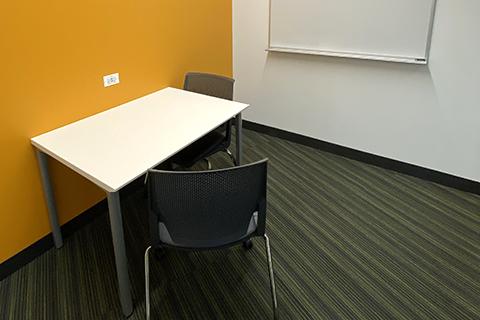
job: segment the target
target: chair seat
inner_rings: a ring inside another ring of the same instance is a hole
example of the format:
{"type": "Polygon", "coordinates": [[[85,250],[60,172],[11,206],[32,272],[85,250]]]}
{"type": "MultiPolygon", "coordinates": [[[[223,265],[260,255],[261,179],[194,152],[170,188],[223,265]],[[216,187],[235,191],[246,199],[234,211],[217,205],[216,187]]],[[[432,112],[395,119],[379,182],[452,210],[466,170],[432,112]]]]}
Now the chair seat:
{"type": "Polygon", "coordinates": [[[192,166],[197,162],[203,158],[205,158],[218,151],[227,147],[228,146],[224,146],[225,139],[224,135],[217,131],[212,131],[198,140],[193,143],[182,150],[172,157],[172,162],[174,163],[188,168],[192,166]]]}
{"type": "Polygon", "coordinates": [[[246,238],[252,234],[257,230],[258,222],[258,213],[257,211],[252,214],[247,230],[242,234],[234,234],[226,235],[220,239],[215,239],[214,241],[206,239],[196,239],[192,241],[192,239],[183,239],[179,238],[177,242],[173,241],[171,236],[166,226],[162,221],[158,223],[159,236],[160,240],[163,244],[171,245],[172,246],[199,249],[218,247],[230,244],[235,242],[239,239],[246,238]]]}

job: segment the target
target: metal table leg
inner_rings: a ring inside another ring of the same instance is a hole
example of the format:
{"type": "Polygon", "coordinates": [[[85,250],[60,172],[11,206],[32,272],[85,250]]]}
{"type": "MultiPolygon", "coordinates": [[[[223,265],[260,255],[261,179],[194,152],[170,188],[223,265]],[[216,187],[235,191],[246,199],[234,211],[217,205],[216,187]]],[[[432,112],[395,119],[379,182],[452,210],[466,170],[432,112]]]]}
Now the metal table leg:
{"type": "Polygon", "coordinates": [[[107,193],[110,221],[115,258],[118,282],[119,286],[119,293],[123,314],[127,317],[131,315],[133,311],[133,304],[130,289],[130,282],[129,278],[125,245],[124,236],[123,225],[120,202],[120,197],[119,192],[107,193]]]}
{"type": "Polygon", "coordinates": [[[58,220],[57,208],[56,207],[54,194],[50,178],[48,167],[48,156],[44,153],[37,149],[36,154],[39,166],[44,194],[45,199],[47,206],[49,217],[50,224],[56,248],[61,248],[63,245],[63,240],[58,220]]]}
{"type": "Polygon", "coordinates": [[[242,155],[242,117],[240,112],[236,117],[236,157],[237,165],[241,165],[242,161],[241,157],[242,155]]]}

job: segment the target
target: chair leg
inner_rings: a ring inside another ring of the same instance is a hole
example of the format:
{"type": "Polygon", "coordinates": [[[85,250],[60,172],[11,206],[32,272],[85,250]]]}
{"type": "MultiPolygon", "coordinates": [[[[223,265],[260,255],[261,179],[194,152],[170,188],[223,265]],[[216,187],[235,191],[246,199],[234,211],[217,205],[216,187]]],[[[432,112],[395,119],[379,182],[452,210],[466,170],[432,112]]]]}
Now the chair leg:
{"type": "Polygon", "coordinates": [[[253,247],[253,243],[251,239],[247,239],[249,240],[245,240],[242,244],[242,245],[245,250],[249,250],[253,247]]]}
{"type": "Polygon", "coordinates": [[[236,165],[237,167],[237,162],[231,151],[229,149],[225,149],[225,152],[228,154],[232,161],[235,167],[236,165]]]}
{"type": "Polygon", "coordinates": [[[268,262],[269,274],[271,290],[273,309],[274,319],[277,320],[278,318],[277,302],[275,285],[274,278],[274,274],[272,260],[271,256],[270,243],[268,236],[266,234],[264,235],[266,250],[267,258],[268,262]]]}
{"type": "Polygon", "coordinates": [[[146,319],[149,320],[150,318],[150,299],[149,280],[149,253],[152,247],[150,246],[146,249],[144,257],[145,269],[145,285],[146,305],[146,319]]]}

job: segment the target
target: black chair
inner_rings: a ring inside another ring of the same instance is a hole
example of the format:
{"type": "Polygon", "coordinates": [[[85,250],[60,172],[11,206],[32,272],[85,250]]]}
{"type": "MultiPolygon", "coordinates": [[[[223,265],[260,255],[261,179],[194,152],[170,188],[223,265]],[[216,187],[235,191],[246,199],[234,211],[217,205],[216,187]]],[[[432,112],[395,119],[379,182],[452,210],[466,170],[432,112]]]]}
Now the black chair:
{"type": "MultiPolygon", "coordinates": [[[[278,319],[277,310],[277,304],[269,239],[265,233],[266,219],[267,158],[258,162],[246,165],[224,169],[204,171],[163,171],[151,169],[148,173],[149,213],[151,244],[145,252],[146,310],[147,320],[150,316],[149,265],[149,253],[151,249],[170,247],[188,250],[204,250],[230,247],[238,244],[247,243],[253,237],[263,237],[265,242],[271,289],[274,319],[278,319]]],[[[252,246],[243,246],[247,248],[252,246]]]]}
{"type": "MultiPolygon", "coordinates": [[[[230,156],[235,166],[237,162],[229,149],[231,141],[232,120],[229,121],[209,133],[187,147],[171,158],[171,163],[185,168],[189,168],[202,159],[207,160],[208,168],[211,169],[211,165],[207,158],[212,155],[220,151],[226,152],[230,156]]],[[[192,72],[186,74],[184,82],[184,90],[209,95],[215,97],[229,100],[233,100],[233,92],[234,80],[230,78],[212,74],[202,73],[196,73],[192,72]]]]}

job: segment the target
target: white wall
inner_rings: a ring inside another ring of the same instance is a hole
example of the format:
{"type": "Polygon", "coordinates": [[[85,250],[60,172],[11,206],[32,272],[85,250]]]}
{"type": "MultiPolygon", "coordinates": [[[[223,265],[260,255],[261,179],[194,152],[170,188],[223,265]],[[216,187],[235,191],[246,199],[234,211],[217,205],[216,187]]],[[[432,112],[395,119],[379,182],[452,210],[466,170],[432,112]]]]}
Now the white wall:
{"type": "Polygon", "coordinates": [[[480,0],[438,0],[429,66],[422,66],[325,57],[265,52],[268,40],[269,0],[233,0],[234,56],[234,76],[236,80],[236,99],[252,105],[245,115],[245,119],[375,154],[437,170],[480,182],[480,0]]]}

